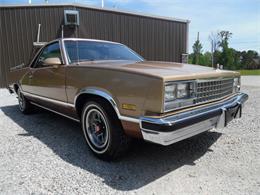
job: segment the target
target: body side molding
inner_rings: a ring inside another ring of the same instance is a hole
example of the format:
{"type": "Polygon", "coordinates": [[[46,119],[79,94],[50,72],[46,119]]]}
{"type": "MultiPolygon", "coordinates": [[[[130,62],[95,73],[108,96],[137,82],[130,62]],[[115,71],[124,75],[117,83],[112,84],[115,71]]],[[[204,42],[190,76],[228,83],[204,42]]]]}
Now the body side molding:
{"type": "Polygon", "coordinates": [[[70,119],[77,122],[79,122],[81,121],[77,119],[69,116],[60,112],[58,112],[54,110],[41,105],[34,102],[29,102],[32,104],[36,106],[44,109],[54,113],[62,116],[70,119]]]}
{"type": "Polygon", "coordinates": [[[73,107],[74,109],[74,105],[69,103],[58,100],[56,100],[51,98],[47,98],[47,97],[37,95],[23,91],[24,90],[21,90],[24,95],[30,97],[38,99],[49,102],[54,104],[63,105],[61,106],[73,107]]]}

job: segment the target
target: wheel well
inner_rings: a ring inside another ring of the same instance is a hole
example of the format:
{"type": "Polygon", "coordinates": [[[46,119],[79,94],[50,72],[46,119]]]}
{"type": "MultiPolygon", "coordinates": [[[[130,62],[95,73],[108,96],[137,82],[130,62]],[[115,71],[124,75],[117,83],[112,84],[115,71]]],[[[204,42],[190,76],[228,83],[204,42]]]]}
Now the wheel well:
{"type": "Polygon", "coordinates": [[[112,109],[116,115],[117,117],[117,115],[115,111],[115,110],[109,101],[105,98],[104,97],[92,94],[81,94],[77,99],[75,105],[76,110],[79,117],[81,117],[81,115],[83,108],[84,104],[89,101],[96,101],[98,103],[102,103],[100,104],[104,103],[111,108],[112,108],[112,109]]]}

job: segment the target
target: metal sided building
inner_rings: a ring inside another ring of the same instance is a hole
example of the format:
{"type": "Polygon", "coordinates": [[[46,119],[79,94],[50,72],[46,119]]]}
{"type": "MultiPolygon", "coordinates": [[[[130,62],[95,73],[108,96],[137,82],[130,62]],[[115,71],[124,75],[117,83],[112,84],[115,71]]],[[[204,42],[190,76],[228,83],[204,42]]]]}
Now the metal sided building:
{"type": "Polygon", "coordinates": [[[12,67],[22,64],[28,64],[32,58],[35,48],[33,44],[37,39],[38,31],[40,42],[47,42],[62,36],[62,28],[64,37],[71,37],[99,39],[113,41],[122,43],[128,46],[143,56],[146,60],[165,61],[170,61],[181,62],[183,54],[187,53],[188,47],[188,31],[189,21],[180,19],[162,17],[122,11],[111,9],[106,9],[95,7],[91,7],[79,4],[55,4],[31,5],[0,5],[0,87],[5,87],[7,82],[8,73],[12,67]],[[75,29],[65,25],[65,10],[73,10],[78,12],[79,20],[79,24],[75,29]],[[39,31],[39,23],[41,27],[39,31]]]}

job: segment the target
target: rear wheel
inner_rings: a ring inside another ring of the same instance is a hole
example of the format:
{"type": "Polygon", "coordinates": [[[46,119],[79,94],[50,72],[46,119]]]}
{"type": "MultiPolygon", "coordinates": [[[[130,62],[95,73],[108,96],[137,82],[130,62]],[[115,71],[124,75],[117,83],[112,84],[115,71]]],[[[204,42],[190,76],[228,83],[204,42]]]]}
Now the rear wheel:
{"type": "Polygon", "coordinates": [[[18,88],[17,92],[18,98],[19,107],[20,111],[24,114],[29,114],[32,110],[32,105],[30,103],[22,93],[20,89],[18,88]]]}
{"type": "Polygon", "coordinates": [[[91,101],[86,103],[83,110],[81,119],[84,136],[89,147],[94,154],[98,157],[104,160],[112,160],[124,154],[127,150],[129,145],[130,139],[125,134],[122,128],[122,126],[114,111],[109,104],[103,101],[91,101]]]}

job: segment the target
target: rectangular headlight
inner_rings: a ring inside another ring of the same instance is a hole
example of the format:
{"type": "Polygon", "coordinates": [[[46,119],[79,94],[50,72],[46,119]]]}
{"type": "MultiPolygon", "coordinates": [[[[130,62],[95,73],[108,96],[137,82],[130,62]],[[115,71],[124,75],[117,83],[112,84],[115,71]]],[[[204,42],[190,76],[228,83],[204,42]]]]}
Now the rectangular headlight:
{"type": "Polygon", "coordinates": [[[177,98],[188,98],[189,94],[189,89],[190,83],[179,83],[181,84],[177,84],[177,98]]]}
{"type": "Polygon", "coordinates": [[[176,85],[166,85],[165,88],[165,100],[166,102],[171,101],[175,99],[176,99],[176,85]]]}
{"type": "Polygon", "coordinates": [[[170,110],[181,107],[193,104],[193,95],[194,83],[193,81],[187,82],[183,81],[185,82],[177,82],[169,83],[165,85],[164,104],[164,109],[165,111],[170,110]]]}

